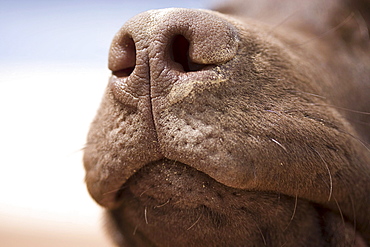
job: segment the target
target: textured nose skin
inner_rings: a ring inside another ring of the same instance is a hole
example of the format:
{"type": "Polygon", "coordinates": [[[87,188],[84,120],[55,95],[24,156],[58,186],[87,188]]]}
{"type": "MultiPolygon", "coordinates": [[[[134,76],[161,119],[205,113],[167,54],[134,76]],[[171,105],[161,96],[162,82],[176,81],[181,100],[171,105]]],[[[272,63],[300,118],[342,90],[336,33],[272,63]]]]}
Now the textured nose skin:
{"type": "MultiPolygon", "coordinates": [[[[117,207],[116,199],[121,187],[129,177],[146,164],[165,158],[179,160],[177,143],[172,140],[166,140],[169,134],[160,119],[166,109],[190,96],[195,85],[205,82],[216,83],[225,79],[213,68],[219,64],[225,63],[234,57],[238,48],[238,39],[236,29],[226,21],[206,11],[183,9],[166,9],[145,12],[129,20],[121,29],[114,38],[110,49],[109,60],[109,68],[113,73],[110,79],[106,93],[96,118],[90,129],[99,131],[90,131],[85,152],[84,162],[87,172],[86,179],[89,192],[98,203],[109,208],[117,207]],[[96,140],[105,140],[104,143],[96,143],[96,140]],[[105,147],[111,148],[109,153],[105,147]]],[[[172,128],[184,127],[180,125],[172,128]]],[[[189,156],[184,153],[184,157],[189,156]]]]}
{"type": "MultiPolygon", "coordinates": [[[[146,12],[135,17],[126,23],[114,39],[111,48],[109,67],[113,72],[111,86],[113,93],[119,101],[128,104],[137,104],[137,98],[149,96],[150,102],[146,105],[140,106],[150,109],[151,113],[150,120],[154,122],[156,139],[161,153],[165,158],[187,164],[230,186],[235,186],[245,181],[245,173],[239,172],[246,167],[242,165],[217,144],[221,138],[218,129],[199,120],[196,124],[191,116],[194,111],[193,106],[207,104],[201,98],[202,92],[206,87],[216,89],[230,78],[217,66],[224,65],[234,58],[239,47],[239,39],[236,28],[230,23],[213,12],[184,9],[166,9],[146,12]],[[220,168],[231,164],[235,165],[235,169],[220,168]],[[213,153],[206,158],[202,157],[206,153],[213,153]],[[230,172],[229,176],[225,176],[226,169],[230,172]],[[193,103],[183,102],[194,99],[193,103]],[[187,122],[189,118],[192,123],[187,122]]],[[[212,104],[218,104],[218,98],[212,104]]]]}

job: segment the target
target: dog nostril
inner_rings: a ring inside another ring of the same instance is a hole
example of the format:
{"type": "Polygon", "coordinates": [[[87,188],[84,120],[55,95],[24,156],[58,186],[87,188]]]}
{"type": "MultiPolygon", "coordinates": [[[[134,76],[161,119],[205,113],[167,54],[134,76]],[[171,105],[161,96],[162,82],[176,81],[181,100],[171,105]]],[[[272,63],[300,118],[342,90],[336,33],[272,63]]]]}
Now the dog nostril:
{"type": "Polygon", "coordinates": [[[128,77],[133,71],[135,67],[136,63],[136,49],[135,44],[132,38],[127,38],[123,40],[122,44],[119,45],[120,51],[118,52],[120,57],[119,62],[113,67],[115,67],[113,71],[112,70],[112,74],[118,77],[128,77]]]}
{"type": "Polygon", "coordinates": [[[187,72],[194,71],[198,71],[204,68],[207,65],[199,64],[192,62],[189,56],[189,47],[190,43],[189,42],[185,37],[181,35],[178,35],[173,38],[171,50],[171,57],[173,61],[181,65],[182,66],[184,71],[187,72]]]}

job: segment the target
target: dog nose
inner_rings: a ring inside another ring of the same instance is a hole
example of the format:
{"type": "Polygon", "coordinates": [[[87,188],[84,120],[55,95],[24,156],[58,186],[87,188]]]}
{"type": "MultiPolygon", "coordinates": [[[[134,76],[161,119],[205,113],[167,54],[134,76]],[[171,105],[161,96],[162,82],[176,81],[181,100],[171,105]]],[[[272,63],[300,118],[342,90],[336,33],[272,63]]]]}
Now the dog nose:
{"type": "Polygon", "coordinates": [[[184,9],[166,9],[145,12],[128,21],[116,35],[111,46],[109,60],[109,67],[112,71],[114,80],[112,89],[119,101],[135,103],[133,99],[148,94],[155,97],[169,93],[172,85],[178,81],[183,73],[202,71],[215,65],[225,63],[235,56],[238,46],[237,32],[233,26],[220,17],[205,11],[184,9]]]}
{"type": "MultiPolygon", "coordinates": [[[[196,94],[194,101],[199,105],[199,100],[205,98],[200,89],[211,83],[215,86],[227,80],[219,67],[234,58],[238,50],[239,38],[237,29],[217,13],[199,10],[177,9],[165,9],[145,12],[134,17],[127,22],[115,36],[110,48],[109,61],[109,68],[112,73],[99,115],[108,119],[100,126],[96,126],[92,129],[103,129],[111,125],[113,130],[107,130],[106,133],[98,132],[95,136],[106,135],[109,140],[112,156],[100,158],[93,155],[85,157],[85,166],[87,170],[91,170],[87,175],[87,179],[89,190],[95,200],[106,207],[113,208],[117,205],[115,192],[137,171],[146,165],[162,159],[177,160],[186,164],[188,160],[178,160],[182,157],[187,157],[195,164],[196,157],[192,155],[186,155],[178,154],[189,147],[183,145],[187,138],[188,127],[180,117],[175,121],[176,115],[173,111],[185,111],[187,107],[194,111],[194,105],[185,102],[196,94]],[[100,169],[104,170],[99,176],[95,173],[100,169]],[[91,168],[94,163],[98,168],[91,168]]],[[[195,128],[192,142],[203,138],[203,134],[195,128]]],[[[198,167],[201,171],[205,166],[203,161],[198,167]]],[[[92,139],[97,138],[91,133],[92,139]]],[[[204,131],[209,131],[205,126],[204,131]]],[[[98,125],[99,121],[93,122],[98,125]]]]}

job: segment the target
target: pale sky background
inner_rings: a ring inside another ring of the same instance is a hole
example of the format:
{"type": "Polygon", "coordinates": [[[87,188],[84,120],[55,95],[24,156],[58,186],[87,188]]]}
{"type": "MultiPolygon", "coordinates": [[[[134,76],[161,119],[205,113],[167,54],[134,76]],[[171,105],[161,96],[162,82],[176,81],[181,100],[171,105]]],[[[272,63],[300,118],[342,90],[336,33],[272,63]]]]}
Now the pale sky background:
{"type": "Polygon", "coordinates": [[[86,134],[90,123],[95,114],[110,73],[107,68],[107,57],[109,45],[114,35],[127,19],[139,13],[154,8],[177,7],[206,8],[212,5],[212,0],[198,1],[194,0],[180,1],[167,0],[155,1],[126,0],[60,1],[41,0],[35,1],[10,1],[0,0],[0,196],[0,245],[9,247],[52,246],[109,246],[102,232],[101,210],[87,193],[84,182],[84,172],[81,160],[86,134]]]}

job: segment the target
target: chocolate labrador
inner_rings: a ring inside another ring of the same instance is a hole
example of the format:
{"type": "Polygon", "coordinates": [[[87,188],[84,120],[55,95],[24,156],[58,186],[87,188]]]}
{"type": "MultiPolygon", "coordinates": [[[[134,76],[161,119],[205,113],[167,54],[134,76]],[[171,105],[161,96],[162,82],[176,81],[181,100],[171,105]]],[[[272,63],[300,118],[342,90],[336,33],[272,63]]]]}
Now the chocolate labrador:
{"type": "Polygon", "coordinates": [[[109,67],[112,73],[98,113],[91,126],[84,154],[87,187],[93,198],[106,209],[110,234],[118,246],[355,246],[359,247],[370,246],[370,153],[368,148],[369,134],[370,44],[369,40],[370,2],[366,0],[261,0],[257,1],[235,1],[220,7],[218,11],[179,9],[152,10],[138,15],[127,22],[113,39],[109,56],[109,67]]]}

